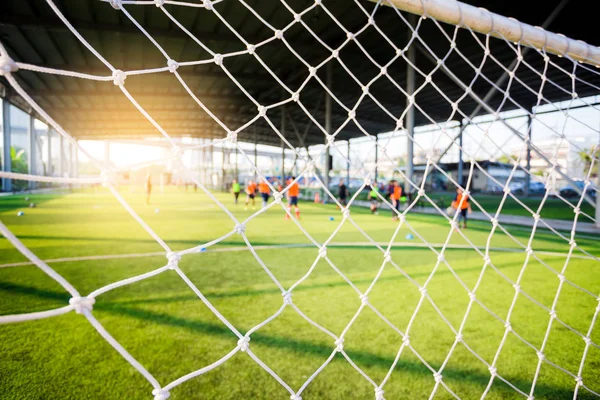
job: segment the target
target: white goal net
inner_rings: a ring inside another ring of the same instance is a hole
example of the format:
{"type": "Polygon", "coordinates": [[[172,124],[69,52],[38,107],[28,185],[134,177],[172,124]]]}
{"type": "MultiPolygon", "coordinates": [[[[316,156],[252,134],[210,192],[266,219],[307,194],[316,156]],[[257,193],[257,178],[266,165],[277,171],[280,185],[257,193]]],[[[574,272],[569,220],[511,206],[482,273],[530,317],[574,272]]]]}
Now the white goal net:
{"type": "Polygon", "coordinates": [[[82,315],[111,346],[149,382],[155,400],[164,400],[183,383],[217,368],[239,352],[245,353],[289,392],[290,399],[298,400],[321,372],[339,353],[373,387],[375,399],[395,398],[385,387],[402,357],[411,352],[431,373],[432,397],[440,395],[460,398],[445,381],[445,367],[457,348],[467,349],[489,372],[489,381],[480,395],[486,397],[495,381],[503,381],[517,397],[534,399],[542,365],[550,366],[572,379],[573,396],[598,396],[599,364],[586,362],[591,351],[600,351],[600,344],[593,335],[600,306],[600,294],[568,278],[572,259],[587,259],[593,269],[598,267],[596,255],[578,245],[577,234],[595,229],[597,217],[587,210],[596,206],[594,182],[598,169],[598,146],[584,147],[570,133],[578,129],[600,135],[597,121],[600,115],[600,48],[454,1],[430,0],[347,1],[348,12],[359,15],[359,26],[345,26],[330,1],[318,0],[311,3],[276,0],[273,5],[283,16],[278,26],[244,0],[98,0],[98,6],[111,7],[161,54],[163,65],[131,70],[110,60],[97,44],[71,24],[69,17],[78,10],[65,10],[51,0],[45,1],[81,46],[104,65],[106,72],[95,74],[18,61],[0,39],[0,74],[46,123],[93,161],[100,172],[93,178],[61,178],[1,171],[1,178],[72,184],[102,184],[163,249],[167,261],[150,272],[119,281],[83,294],[34,254],[0,221],[0,232],[25,256],[72,295],[71,300],[61,308],[32,313],[0,316],[0,324],[17,323],[75,312],[82,315]],[[19,74],[33,72],[116,86],[170,147],[170,159],[230,218],[231,228],[226,235],[182,251],[175,251],[131,208],[116,186],[117,173],[140,165],[117,168],[95,158],[60,124],[58,116],[42,107],[24,87],[19,74]],[[110,334],[110,326],[103,326],[94,316],[94,304],[102,301],[103,293],[164,273],[176,273],[239,341],[229,353],[211,365],[203,365],[171,382],[161,382],[110,334]],[[185,153],[218,145],[231,146],[251,167],[258,180],[267,179],[248,150],[239,144],[260,123],[296,157],[300,172],[280,189],[269,182],[274,201],[241,221],[184,162],[185,153]],[[245,333],[232,324],[179,267],[180,260],[218,244],[238,234],[282,295],[281,309],[245,333]],[[299,386],[292,386],[252,351],[252,335],[288,309],[292,309],[316,329],[331,337],[331,356],[299,386]],[[146,108],[128,89],[128,81],[138,75],[171,74],[187,94],[189,104],[220,127],[220,135],[203,144],[184,145],[154,118],[157,107],[146,108]],[[306,275],[286,288],[263,261],[246,235],[247,223],[273,208],[285,212],[314,246],[314,259],[306,259],[306,275]],[[313,320],[294,303],[294,290],[306,280],[320,260],[325,260],[356,293],[357,311],[344,330],[333,333],[313,320]],[[399,335],[397,352],[384,380],[374,380],[344,350],[344,339],[364,309],[370,309],[399,335]],[[398,219],[397,231],[386,246],[375,240],[353,218],[352,207],[360,203],[359,194],[374,187],[377,167],[393,165],[395,177],[404,183],[408,201],[400,207],[384,193],[377,193],[379,203],[398,219]],[[362,292],[328,256],[328,247],[345,224],[355,225],[370,245],[380,251],[381,265],[369,288],[362,292]],[[325,242],[314,239],[283,201],[293,185],[305,178],[313,179],[327,201],[339,205],[340,221],[325,242]],[[214,65],[253,105],[252,117],[234,124],[219,114],[189,82],[184,70],[202,65],[214,65]],[[395,269],[412,283],[421,296],[407,326],[396,326],[369,301],[369,294],[385,269],[395,269]],[[455,337],[442,364],[434,367],[411,343],[413,322],[426,302],[434,308],[455,337]],[[485,247],[474,244],[459,226],[460,212],[450,213],[430,194],[432,175],[440,176],[467,196],[475,213],[490,224],[485,247]],[[140,7],[153,7],[198,48],[198,59],[178,60],[136,15],[140,7]],[[447,318],[429,293],[428,284],[441,268],[451,271],[469,300],[459,325],[447,318]],[[527,391],[511,382],[497,364],[508,338],[523,342],[537,357],[537,365],[527,391]],[[400,229],[406,229],[438,258],[424,284],[418,283],[394,256],[403,249],[394,246],[400,229]],[[474,350],[462,334],[467,324],[477,323],[469,316],[475,306],[484,310],[505,331],[491,359],[474,350]],[[547,313],[547,326],[542,342],[530,342],[511,323],[511,312],[522,296],[547,313]],[[477,297],[483,273],[492,270],[515,289],[508,313],[499,316],[477,297]],[[444,255],[457,234],[481,257],[479,280],[473,286],[464,282],[444,255]],[[574,333],[584,343],[583,352],[570,355],[579,367],[569,370],[545,353],[552,329],[556,324],[574,333]],[[229,69],[238,58],[251,59],[275,82],[269,93],[281,93],[281,101],[264,103],[266,97],[246,89],[246,82],[229,69]],[[520,284],[530,262],[542,263],[557,280],[550,307],[531,297],[520,284]],[[186,8],[200,9],[201,17],[210,16],[232,39],[231,45],[216,49],[178,18],[186,8]],[[330,155],[355,170],[363,185],[342,205],[330,183],[329,168],[319,162],[330,155]],[[596,307],[585,312],[588,329],[573,328],[558,312],[557,304],[565,286],[595,301],[596,307]],[[500,231],[526,256],[516,279],[509,278],[494,263],[492,239],[500,231]],[[296,122],[312,126],[322,138],[318,154],[307,152],[282,129],[279,119],[283,109],[294,110],[296,122]],[[374,163],[361,162],[344,150],[340,139],[348,128],[373,141],[378,133],[387,133],[376,142],[377,159],[374,163]],[[429,243],[410,219],[422,204],[444,221],[448,236],[442,244],[429,243]],[[569,249],[562,254],[562,269],[548,264],[532,243],[541,228],[569,249]],[[258,42],[244,36],[224,10],[235,1],[266,34],[258,42]],[[302,67],[293,86],[265,56],[274,45],[302,67]],[[481,205],[475,185],[483,178],[494,187],[501,199],[493,211],[481,205]],[[551,197],[572,211],[573,218],[560,224],[544,217],[545,204],[551,197]],[[586,157],[577,181],[561,158],[565,147],[586,157]],[[464,174],[460,176],[447,171],[444,147],[465,157],[464,174]],[[516,191],[529,191],[533,181],[543,185],[538,208],[531,208],[516,191]],[[392,153],[399,137],[410,148],[406,165],[399,166],[392,153]],[[316,116],[310,95],[323,96],[322,109],[336,109],[336,118],[316,116]],[[507,165],[501,178],[481,159],[483,153],[488,160],[504,160],[507,165]],[[315,31],[308,20],[317,12],[328,23],[329,31],[315,31]],[[511,224],[524,222],[530,233],[527,240],[512,235],[511,224]],[[427,145],[419,138],[428,133],[414,133],[417,122],[436,131],[427,145]],[[314,41],[300,49],[291,38],[300,30],[314,41]],[[507,216],[503,208],[506,202],[515,202],[522,211],[520,217],[507,216]],[[331,87],[340,74],[353,88],[344,93],[331,87]],[[543,131],[549,147],[530,134],[535,123],[543,131]],[[559,189],[556,180],[571,186],[575,196],[567,198],[559,189]],[[547,169],[542,176],[531,171],[531,157],[547,169]],[[418,174],[413,163],[413,149],[425,159],[418,174]],[[316,46],[324,56],[310,58],[310,46],[316,46]],[[331,40],[333,30],[345,37],[342,41],[331,40]],[[511,111],[521,118],[511,122],[511,111]],[[554,121],[549,123],[546,114],[553,113],[554,121]]]}

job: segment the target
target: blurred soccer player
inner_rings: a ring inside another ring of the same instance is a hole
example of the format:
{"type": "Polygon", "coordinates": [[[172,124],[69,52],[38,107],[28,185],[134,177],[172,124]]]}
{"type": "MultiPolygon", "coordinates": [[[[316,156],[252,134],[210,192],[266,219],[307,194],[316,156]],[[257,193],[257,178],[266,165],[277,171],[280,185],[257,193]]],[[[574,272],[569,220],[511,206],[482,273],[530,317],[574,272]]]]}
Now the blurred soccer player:
{"type": "MultiPolygon", "coordinates": [[[[291,184],[291,186],[288,192],[289,201],[288,204],[288,209],[290,213],[293,205],[295,208],[295,214],[297,219],[300,219],[300,213],[298,205],[299,189],[299,184],[293,181],[297,178],[293,177],[288,181],[288,185],[291,184]]],[[[287,212],[285,218],[289,220],[289,215],[287,212]]]]}
{"type": "Polygon", "coordinates": [[[256,183],[252,180],[250,180],[247,185],[245,190],[246,192],[245,210],[247,210],[248,205],[251,200],[252,203],[252,207],[254,210],[255,206],[255,195],[257,187],[256,183]]]}
{"type": "Polygon", "coordinates": [[[150,198],[152,190],[152,184],[151,177],[150,173],[147,173],[144,185],[144,187],[146,195],[146,204],[149,205],[150,203],[150,198]]]}
{"type": "Polygon", "coordinates": [[[266,180],[263,179],[259,184],[259,190],[262,200],[262,208],[265,208],[268,204],[269,199],[270,195],[270,189],[268,184],[266,180]]]}
{"type": "Polygon", "coordinates": [[[463,223],[463,228],[466,229],[467,227],[467,214],[472,212],[471,207],[469,200],[468,195],[464,194],[461,188],[456,189],[457,194],[453,202],[452,201],[452,206],[456,211],[460,213],[458,220],[460,227],[460,223],[461,219],[463,223]]]}
{"type": "MultiPolygon", "coordinates": [[[[400,208],[402,193],[402,188],[396,180],[391,180],[393,190],[392,191],[390,195],[390,197],[393,206],[396,211],[400,212],[400,208]]],[[[394,221],[398,220],[398,216],[396,213],[392,211],[393,213],[393,219],[394,221]]]]}
{"type": "Polygon", "coordinates": [[[232,185],[232,192],[234,196],[234,204],[238,205],[238,199],[241,191],[241,187],[237,180],[235,179],[234,178],[232,185]]]}

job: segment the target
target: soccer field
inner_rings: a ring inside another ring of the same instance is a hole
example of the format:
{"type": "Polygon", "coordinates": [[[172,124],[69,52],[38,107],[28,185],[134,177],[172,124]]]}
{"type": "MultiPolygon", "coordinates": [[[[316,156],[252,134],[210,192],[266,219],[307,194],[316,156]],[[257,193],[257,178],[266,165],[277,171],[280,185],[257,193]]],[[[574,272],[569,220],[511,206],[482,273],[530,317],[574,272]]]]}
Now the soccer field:
{"type": "MultiPolygon", "coordinates": [[[[251,334],[249,348],[296,393],[330,357],[330,361],[302,391],[302,399],[373,399],[375,385],[383,387],[387,399],[428,398],[436,384],[431,368],[442,371],[444,385],[461,398],[480,398],[491,380],[488,366],[493,362],[505,332],[504,322],[516,292],[512,285],[522,273],[519,294],[509,319],[514,332],[508,334],[495,363],[499,377],[493,380],[488,399],[525,398],[510,385],[529,394],[538,363],[537,349],[543,344],[559,282],[557,274],[564,268],[570,244],[550,231],[538,230],[531,245],[536,257],[528,258],[522,247],[498,229],[489,241],[491,266],[460,234],[454,232],[444,253],[450,269],[425,243],[439,251],[451,230],[447,221],[440,216],[409,214],[405,225],[395,234],[398,225],[387,211],[374,216],[365,209],[352,208],[352,218],[364,232],[343,218],[335,206],[301,203],[301,224],[316,242],[323,243],[342,224],[328,245],[327,258],[319,258],[319,250],[277,205],[247,223],[245,232],[260,259],[286,290],[305,277],[292,291],[292,303],[312,321],[339,337],[345,331],[343,348],[348,358],[336,351],[333,338],[304,319],[292,306],[251,334]],[[391,263],[384,263],[384,254],[373,242],[385,249],[392,240],[391,263]],[[479,281],[474,302],[466,319],[469,293],[479,281]],[[455,336],[464,321],[463,342],[455,345],[455,336]],[[403,335],[409,325],[410,347],[403,347],[403,335]],[[362,305],[359,294],[368,291],[369,306],[362,305]],[[418,287],[426,284],[428,297],[423,297],[418,287]]],[[[110,283],[166,266],[163,250],[107,191],[32,196],[26,203],[23,195],[0,198],[0,220],[42,260],[78,257],[136,254],[130,257],[57,261],[48,264],[84,295],[110,283]],[[31,200],[37,208],[26,208],[31,200]]],[[[0,325],[0,399],[152,399],[152,386],[102,338],[83,316],[70,312],[60,316],[33,321],[0,325]]],[[[159,275],[98,295],[92,313],[109,333],[164,386],[187,374],[213,364],[237,348],[238,339],[173,270],[167,270],[159,275]]],[[[233,235],[204,251],[183,256],[178,266],[216,309],[242,334],[276,314],[283,306],[282,293],[247,247],[241,235],[233,235]]],[[[557,317],[550,329],[534,394],[536,398],[559,399],[572,398],[585,345],[583,338],[590,328],[600,294],[600,271],[595,261],[576,248],[564,272],[565,280],[555,307],[557,317]]],[[[136,212],[173,250],[179,251],[207,243],[232,231],[235,224],[206,194],[173,190],[155,195],[150,206],[145,205],[142,193],[121,192],[136,212]]],[[[290,392],[246,353],[238,350],[223,364],[172,389],[171,399],[290,399],[290,392]]],[[[0,241],[0,315],[27,313],[66,306],[71,295],[34,265],[5,266],[27,261],[5,238],[0,241]]],[[[596,322],[581,375],[587,388],[600,393],[600,328],[596,322]]],[[[484,252],[492,224],[472,221],[464,235],[484,252]]],[[[243,204],[235,206],[229,195],[215,194],[240,221],[258,210],[244,210],[243,204]]],[[[600,257],[599,237],[584,235],[576,238],[579,248],[600,257]]],[[[527,245],[531,228],[505,227],[522,245],[527,245]]],[[[453,398],[452,394],[441,384],[434,398],[453,398]]],[[[579,388],[579,398],[595,398],[587,389],[579,388]]]]}

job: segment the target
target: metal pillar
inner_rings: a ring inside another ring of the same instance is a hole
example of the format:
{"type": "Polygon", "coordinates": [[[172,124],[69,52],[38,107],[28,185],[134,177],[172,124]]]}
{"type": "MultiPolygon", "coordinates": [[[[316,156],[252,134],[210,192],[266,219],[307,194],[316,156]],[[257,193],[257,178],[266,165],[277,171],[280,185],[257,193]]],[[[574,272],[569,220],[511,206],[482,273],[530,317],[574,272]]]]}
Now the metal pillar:
{"type": "MultiPolygon", "coordinates": [[[[407,99],[407,107],[406,122],[405,126],[407,131],[407,152],[406,175],[407,182],[406,183],[405,192],[410,196],[412,189],[410,183],[413,179],[413,175],[414,167],[413,163],[414,155],[414,128],[415,122],[413,102],[407,99]]],[[[407,63],[407,95],[412,98],[415,88],[415,71],[413,67],[407,63]]],[[[415,66],[416,52],[416,43],[412,43],[408,50],[407,55],[409,61],[415,66]]],[[[413,28],[416,24],[416,15],[410,14],[408,17],[408,21],[413,28]]],[[[410,38],[412,34],[412,31],[409,27],[408,34],[410,38]]]]}
{"type": "Polygon", "coordinates": [[[235,177],[236,181],[239,181],[239,171],[238,154],[238,150],[236,145],[235,150],[235,177]]]}
{"type": "Polygon", "coordinates": [[[347,163],[346,180],[346,186],[349,187],[350,182],[350,139],[348,139],[347,144],[347,159],[348,159],[347,163]]]}
{"type": "Polygon", "coordinates": [[[458,176],[457,177],[457,181],[462,188],[463,184],[463,170],[464,166],[463,159],[463,129],[464,123],[462,120],[459,128],[460,130],[458,139],[459,141],[459,152],[458,165],[457,172],[458,176]]]}
{"type": "MultiPolygon", "coordinates": [[[[10,104],[7,99],[2,99],[3,116],[2,127],[3,152],[2,159],[2,170],[6,172],[11,172],[12,167],[11,164],[11,131],[10,108],[10,104]]],[[[2,181],[2,190],[8,192],[12,190],[12,179],[3,178],[2,181]]]]}
{"type": "Polygon", "coordinates": [[[78,154],[79,156],[77,141],[73,144],[72,150],[73,149],[72,161],[73,163],[73,177],[77,178],[78,176],[79,178],[79,161],[78,154]]]}
{"type": "Polygon", "coordinates": [[[375,138],[375,180],[379,179],[378,178],[378,136],[376,133],[375,138]]]}
{"type": "Polygon", "coordinates": [[[225,147],[223,147],[221,148],[222,154],[222,171],[221,181],[222,179],[221,186],[222,190],[224,191],[226,190],[225,181],[225,173],[226,175],[225,167],[226,155],[226,151],[225,147]]]}
{"type": "MultiPolygon", "coordinates": [[[[328,92],[326,93],[325,104],[325,129],[328,135],[332,135],[332,99],[328,92]]],[[[329,190],[330,174],[330,167],[329,163],[330,157],[330,149],[328,146],[325,152],[324,179],[325,187],[329,190]]],[[[326,66],[326,83],[327,87],[331,92],[332,88],[332,62],[328,62],[326,66]]],[[[323,192],[323,200],[326,201],[325,194],[323,192]]],[[[327,144],[327,137],[324,143],[327,144]]]]}
{"type": "Polygon", "coordinates": [[[110,142],[106,140],[104,142],[104,167],[107,168],[110,166],[110,142]]]}
{"type": "Polygon", "coordinates": [[[47,160],[48,158],[47,165],[47,176],[54,176],[54,170],[52,162],[52,140],[53,129],[49,126],[48,125],[47,134],[47,145],[48,143],[47,151],[47,160]]]}
{"type": "Polygon", "coordinates": [[[530,146],[532,135],[532,128],[533,128],[531,115],[527,114],[528,124],[528,134],[526,140],[527,147],[526,154],[526,172],[524,190],[524,196],[527,197],[529,196],[529,191],[531,179],[530,172],[531,174],[531,144],[530,146]]]}
{"type": "Polygon", "coordinates": [[[64,153],[64,140],[63,136],[59,133],[59,150],[58,154],[59,158],[59,175],[60,177],[64,177],[65,172],[64,153]]]}
{"type": "Polygon", "coordinates": [[[256,127],[254,127],[254,163],[255,167],[254,172],[254,180],[258,179],[257,178],[257,174],[256,170],[258,169],[257,156],[258,158],[257,151],[257,136],[256,127]]]}
{"type": "MultiPolygon", "coordinates": [[[[281,179],[282,185],[283,187],[283,182],[285,182],[285,144],[283,140],[281,142],[281,179]]],[[[285,106],[282,106],[281,115],[281,125],[280,130],[283,137],[285,137],[286,125],[286,119],[285,106]]]]}
{"type": "MultiPolygon", "coordinates": [[[[36,160],[35,153],[35,118],[31,115],[29,115],[28,127],[27,132],[27,154],[28,174],[36,174],[35,161],[36,160]]],[[[28,189],[35,189],[35,181],[28,181],[28,189]]]]}

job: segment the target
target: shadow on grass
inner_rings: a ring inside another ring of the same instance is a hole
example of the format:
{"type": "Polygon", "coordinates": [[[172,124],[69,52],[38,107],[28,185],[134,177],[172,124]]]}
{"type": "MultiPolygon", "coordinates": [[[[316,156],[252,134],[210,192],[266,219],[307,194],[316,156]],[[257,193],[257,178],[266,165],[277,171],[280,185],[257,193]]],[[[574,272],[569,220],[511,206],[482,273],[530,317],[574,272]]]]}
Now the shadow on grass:
{"type": "MultiPolygon", "coordinates": [[[[94,306],[94,310],[152,322],[156,324],[182,328],[195,333],[232,339],[232,345],[238,339],[226,326],[203,321],[179,317],[172,315],[127,306],[122,304],[97,302],[94,306]]],[[[264,333],[257,331],[251,335],[252,345],[297,352],[323,359],[329,357],[334,348],[333,343],[329,345],[264,333]]],[[[363,368],[369,367],[380,368],[386,370],[392,365],[395,355],[386,356],[364,351],[348,349],[346,351],[352,360],[363,368]]],[[[490,374],[448,366],[444,370],[443,375],[454,381],[467,382],[484,390],[490,379],[490,374]]],[[[0,282],[0,289],[14,294],[23,294],[47,299],[67,301],[68,294],[4,282],[0,282]]],[[[401,359],[396,366],[396,371],[409,374],[418,378],[432,379],[432,372],[420,362],[401,359]]],[[[573,393],[570,389],[539,383],[536,387],[536,396],[543,396],[547,398],[571,398],[573,393]]],[[[527,392],[532,382],[522,378],[503,376],[512,384],[527,392]]],[[[515,395],[514,390],[497,379],[494,388],[506,394],[515,395]]],[[[331,362],[347,362],[344,358],[338,355],[331,362]]],[[[438,370],[441,365],[430,363],[433,368],[438,370]]],[[[399,335],[398,340],[398,347],[402,343],[399,335]]],[[[585,394],[581,398],[587,398],[585,394]]]]}

